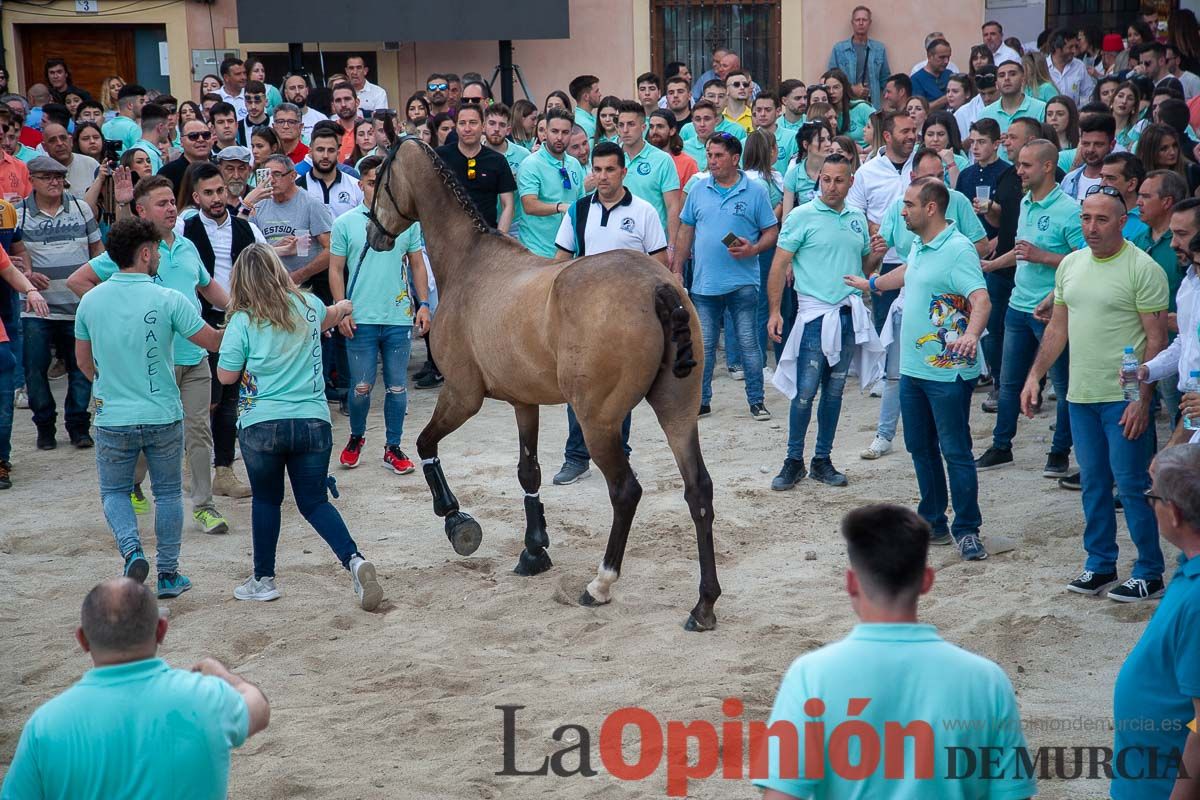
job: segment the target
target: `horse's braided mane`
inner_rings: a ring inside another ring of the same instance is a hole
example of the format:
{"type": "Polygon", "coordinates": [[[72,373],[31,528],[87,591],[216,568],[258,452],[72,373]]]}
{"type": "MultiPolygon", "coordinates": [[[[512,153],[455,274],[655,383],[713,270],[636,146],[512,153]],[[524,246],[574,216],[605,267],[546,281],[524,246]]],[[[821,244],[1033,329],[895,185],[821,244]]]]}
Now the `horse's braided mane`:
{"type": "Polygon", "coordinates": [[[474,203],[454,173],[446,164],[431,146],[418,138],[412,137],[406,141],[412,141],[420,145],[427,156],[430,160],[435,172],[445,187],[449,189],[463,211],[467,213],[477,231],[481,233],[499,235],[499,231],[491,227],[479,212],[474,203]]]}

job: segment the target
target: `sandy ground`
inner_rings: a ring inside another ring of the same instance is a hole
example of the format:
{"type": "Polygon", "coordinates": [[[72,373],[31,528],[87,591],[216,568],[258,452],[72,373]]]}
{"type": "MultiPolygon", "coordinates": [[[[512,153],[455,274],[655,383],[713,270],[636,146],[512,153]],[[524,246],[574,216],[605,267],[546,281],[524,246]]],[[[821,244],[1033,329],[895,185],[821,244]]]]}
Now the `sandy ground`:
{"type": "MultiPolygon", "coordinates": [[[[857,456],[871,438],[879,401],[854,392],[847,397],[833,457],[852,482],[845,490],[804,482],[788,494],[769,491],[769,482],[783,460],[787,401],[769,388],[770,423],[750,420],[742,388],[718,368],[712,417],[700,421],[704,452],[716,486],[716,541],[722,589],[716,632],[692,635],[680,627],[697,596],[694,536],[673,462],[648,407],[635,410],[633,460],[645,491],[612,605],[590,610],[574,604],[601,557],[609,522],[607,491],[598,473],[571,488],[551,486],[566,432],[563,408],[544,409],[540,450],[554,570],[532,579],[512,575],[524,531],[514,418],[510,407],[493,401],[441,446],[446,474],[461,503],[484,525],[484,544],[471,559],[453,555],[419,471],[401,478],[378,468],[384,424],[377,395],[362,469],[336,472],[343,497],[337,502],[361,548],[378,566],[388,600],[376,615],[357,609],[348,576],[291,505],[285,507],[278,568],[283,599],[267,604],[236,602],[231,591],[251,570],[250,500],[221,500],[234,531],[216,538],[187,529],[181,562],[196,588],[169,605],[171,628],[160,654],[179,667],[211,654],[263,688],[272,702],[272,726],[234,754],[230,796],[268,798],[637,798],[665,795],[665,763],[645,782],[622,782],[603,771],[596,745],[603,718],[624,705],[645,707],[662,719],[723,721],[722,698],[741,698],[747,719],[766,719],[782,672],[796,656],[844,635],[855,622],[842,586],[845,554],[836,526],[844,511],[868,501],[917,502],[912,466],[903,451],[870,463],[857,456]],[[526,770],[565,745],[550,738],[555,727],[574,722],[591,731],[593,778],[503,777],[501,705],[519,705],[517,765],[526,770]]],[[[1098,724],[1111,714],[1111,689],[1122,660],[1141,633],[1152,609],[1067,594],[1063,586],[1082,566],[1080,498],[1039,475],[1053,413],[1022,423],[1016,446],[1018,466],[980,476],[985,534],[1008,536],[1018,547],[983,563],[963,564],[951,549],[934,549],[938,579],[921,612],[948,639],[999,662],[1015,684],[1024,718],[1038,725],[1098,724]]],[[[14,487],[0,497],[0,773],[5,771],[24,721],[38,705],[74,682],[90,664],[71,637],[82,597],[94,583],[119,571],[119,559],[100,510],[92,455],[62,445],[53,453],[36,452],[27,411],[17,410],[14,487]]],[[[1030,746],[1112,745],[1108,731],[1032,732],[1030,746]]],[[[690,784],[695,798],[757,797],[746,781],[712,779],[690,784]]],[[[1080,798],[1106,794],[1105,781],[1042,783],[1041,797],[1080,798]]],[[[413,391],[404,443],[408,452],[432,408],[436,392],[413,391]]],[[[973,422],[977,454],[989,441],[992,418],[977,410],[973,422]]],[[[334,412],[335,448],[344,443],[348,421],[334,412]]],[[[1133,551],[1122,528],[1122,576],[1128,573],[1133,551]]],[[[151,517],[140,522],[153,551],[151,517]]]]}

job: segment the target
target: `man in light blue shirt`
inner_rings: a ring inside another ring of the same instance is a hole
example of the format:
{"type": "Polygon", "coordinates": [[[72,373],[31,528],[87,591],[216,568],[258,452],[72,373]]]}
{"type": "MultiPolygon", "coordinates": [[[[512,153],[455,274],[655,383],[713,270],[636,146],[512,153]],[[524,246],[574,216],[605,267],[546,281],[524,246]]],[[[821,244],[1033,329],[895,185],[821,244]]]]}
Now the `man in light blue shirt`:
{"type": "Polygon", "coordinates": [[[984,107],[980,113],[978,119],[990,118],[996,120],[1003,135],[1013,120],[1024,117],[1030,117],[1044,123],[1046,104],[1040,100],[1024,93],[1025,77],[1023,66],[1018,62],[1007,61],[997,66],[996,75],[996,83],[1000,96],[996,101],[984,107]]]}
{"type": "Polygon", "coordinates": [[[573,79],[569,85],[569,93],[576,104],[573,115],[575,124],[583,128],[590,140],[594,138],[597,124],[596,111],[602,99],[599,84],[599,78],[593,75],[581,75],[573,79]]]}
{"type": "Polygon", "coordinates": [[[633,101],[623,101],[618,110],[618,133],[624,154],[626,174],[623,183],[635,196],[650,203],[655,209],[669,242],[673,241],[678,228],[681,205],[679,177],[673,160],[668,153],[649,144],[644,137],[645,123],[645,112],[640,103],[633,101]]]}
{"type": "Polygon", "coordinates": [[[133,146],[141,136],[140,120],[143,108],[146,103],[146,90],[139,85],[127,84],[120,89],[118,96],[118,109],[117,116],[103,124],[102,133],[105,140],[119,141],[121,145],[117,153],[118,157],[127,149],[133,146]]]}
{"type": "Polygon", "coordinates": [[[167,110],[160,105],[151,103],[143,107],[140,122],[140,138],[129,149],[140,149],[147,153],[150,160],[153,174],[157,174],[163,167],[163,162],[160,144],[169,132],[169,124],[167,110]]]}
{"type": "Polygon", "coordinates": [[[574,121],[570,113],[562,109],[552,109],[546,113],[546,141],[538,151],[523,161],[517,183],[517,191],[521,208],[521,241],[532,253],[552,259],[556,252],[555,241],[563,214],[583,193],[584,174],[582,165],[574,157],[568,157],[566,151],[574,121]]]}
{"type": "Polygon", "coordinates": [[[976,247],[946,218],[951,194],[939,176],[918,179],[904,192],[902,212],[906,226],[915,236],[903,266],[869,282],[855,276],[846,281],[860,290],[883,291],[904,286],[907,297],[898,344],[900,353],[900,399],[906,447],[912,457],[921,497],[918,513],[933,528],[934,544],[956,543],[964,560],[982,560],[988,556],[978,535],[981,523],[977,476],[971,448],[970,400],[981,366],[976,350],[990,314],[990,302],[976,247]],[[946,517],[948,471],[955,516],[952,528],[946,517]]]}
{"type": "Polygon", "coordinates": [[[172,793],[201,798],[227,797],[231,750],[269,725],[269,703],[259,688],[230,672],[219,661],[207,657],[188,669],[171,668],[156,652],[168,631],[168,619],[160,614],[153,593],[141,583],[124,577],[108,580],[94,587],[85,598],[75,639],[95,664],[76,684],[36,709],[24,727],[0,794],[3,800],[57,799],[86,800],[149,800],[163,796],[166,787],[176,787],[172,793]]]}
{"type": "Polygon", "coordinates": [[[1026,748],[1017,701],[1010,680],[998,665],[941,639],[935,627],[918,621],[918,599],[932,588],[936,574],[928,565],[930,526],[906,507],[880,504],[858,508],[845,516],[841,525],[849,562],[844,585],[859,621],[847,637],[798,658],[783,677],[768,724],[780,733],[769,737],[762,757],[749,764],[753,784],[765,790],[762,800],[845,800],[849,798],[920,798],[924,800],[960,800],[964,798],[1019,800],[1036,795],[1036,779],[1025,770],[1021,752],[1026,748]],[[870,726],[879,745],[877,757],[865,760],[859,738],[836,735],[844,721],[870,726]],[[814,750],[824,756],[821,764],[809,762],[814,750]]]}
{"type": "Polygon", "coordinates": [[[727,133],[714,133],[707,142],[707,164],[709,176],[698,181],[685,200],[672,268],[678,274],[682,274],[682,265],[695,244],[693,277],[690,292],[702,327],[705,355],[700,417],[711,413],[712,378],[717,339],[727,307],[732,314],[734,331],[726,331],[726,337],[736,336],[743,356],[746,395],[752,419],[767,420],[771,417],[764,404],[762,358],[757,339],[757,310],[760,276],[757,255],[774,247],[779,229],[766,188],[748,179],[738,166],[742,150],[740,140],[727,133]]]}
{"type": "Polygon", "coordinates": [[[219,350],[222,335],[203,321],[193,299],[153,282],[159,266],[161,236],[152,222],[136,218],[118,221],[110,231],[108,253],[122,270],[81,298],[75,320],[76,358],[80,369],[95,383],[97,464],[102,505],[124,561],[124,574],[141,582],[149,575],[149,564],[143,552],[131,499],[137,458],[144,452],[155,491],[158,592],[159,597],[175,597],[191,588],[190,580],[178,572],[183,510],[181,492],[183,437],[183,410],[175,377],[172,340],[177,333],[208,351],[219,350]]]}

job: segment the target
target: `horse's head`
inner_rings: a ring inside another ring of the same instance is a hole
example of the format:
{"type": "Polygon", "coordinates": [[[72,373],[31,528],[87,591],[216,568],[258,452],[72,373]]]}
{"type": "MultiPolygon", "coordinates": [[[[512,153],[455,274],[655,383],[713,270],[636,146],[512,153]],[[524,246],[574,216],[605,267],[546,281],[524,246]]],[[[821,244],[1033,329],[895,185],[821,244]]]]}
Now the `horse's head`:
{"type": "Polygon", "coordinates": [[[372,250],[391,251],[397,237],[417,221],[414,193],[409,180],[412,170],[405,167],[405,157],[410,158],[423,143],[415,137],[400,138],[391,149],[376,174],[376,186],[372,203],[368,213],[367,241],[372,250]],[[415,142],[415,146],[404,147],[407,142],[415,142]],[[400,155],[403,148],[405,156],[400,155]]]}

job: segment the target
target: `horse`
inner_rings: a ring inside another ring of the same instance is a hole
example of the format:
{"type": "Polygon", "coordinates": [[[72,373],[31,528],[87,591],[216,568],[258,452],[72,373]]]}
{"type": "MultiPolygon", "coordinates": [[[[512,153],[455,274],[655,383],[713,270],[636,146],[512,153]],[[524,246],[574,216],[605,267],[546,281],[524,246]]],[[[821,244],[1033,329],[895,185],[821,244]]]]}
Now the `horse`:
{"type": "Polygon", "coordinates": [[[619,577],[629,532],[642,489],[621,446],[620,430],[624,418],[644,397],[657,416],[684,483],[684,496],[695,526],[700,567],[699,599],[685,623],[686,630],[703,631],[716,627],[714,605],[720,594],[713,547],[713,486],[701,453],[697,421],[703,352],[692,353],[702,334],[695,309],[671,272],[647,255],[628,250],[586,256],[563,264],[537,256],[486,223],[457,179],[427,143],[408,136],[393,144],[378,172],[377,187],[368,216],[367,243],[372,250],[390,251],[397,236],[419,220],[440,297],[428,340],[444,381],[431,418],[418,437],[417,448],[437,516],[444,518],[447,538],[458,555],[472,555],[482,540],[482,526],[462,509],[446,480],[439,455],[439,443],[477,413],[486,397],[508,402],[515,411],[519,443],[518,481],[525,493],[525,543],[514,572],[528,577],[551,569],[543,504],[540,500],[541,471],[537,457],[540,405],[572,404],[592,458],[606,479],[612,510],[611,529],[601,565],[578,599],[582,606],[610,603],[612,585],[619,577]]]}

